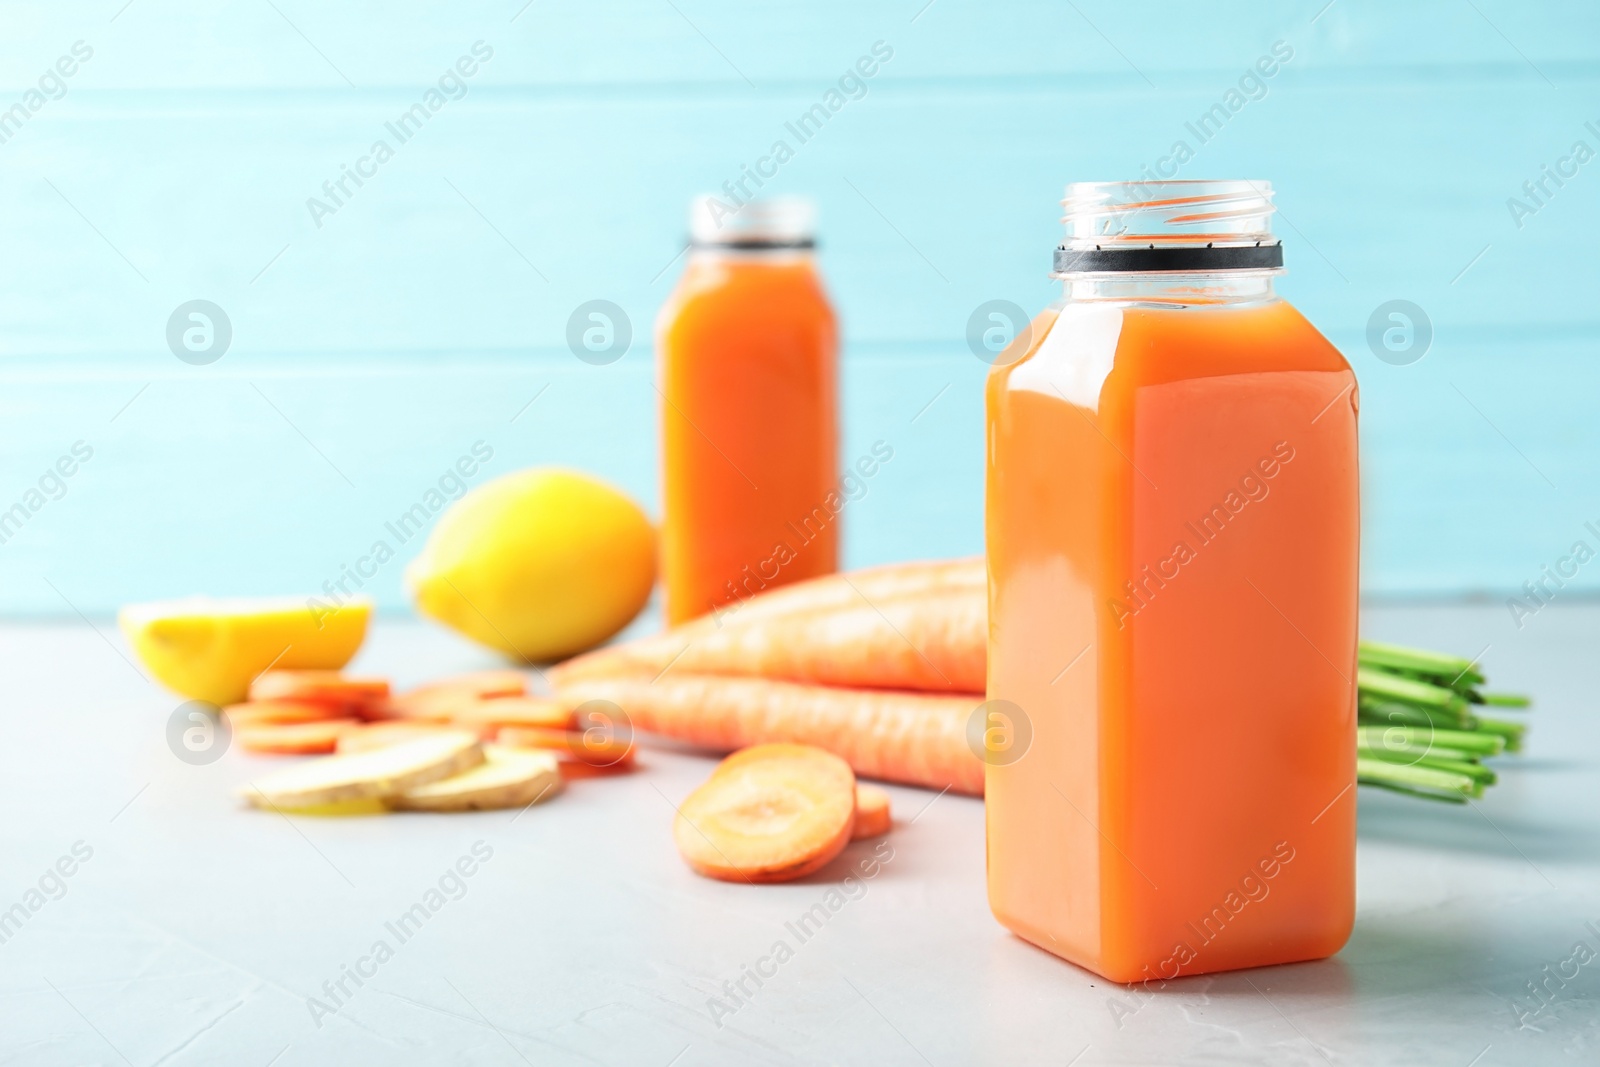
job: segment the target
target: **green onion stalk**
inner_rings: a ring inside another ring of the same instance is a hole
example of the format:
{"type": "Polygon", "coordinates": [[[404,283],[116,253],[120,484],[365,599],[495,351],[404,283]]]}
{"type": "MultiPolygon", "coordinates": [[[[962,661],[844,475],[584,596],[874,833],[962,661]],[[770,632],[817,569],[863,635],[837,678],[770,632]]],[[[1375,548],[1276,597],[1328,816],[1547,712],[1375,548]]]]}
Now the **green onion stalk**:
{"type": "Polygon", "coordinates": [[[1484,759],[1522,750],[1526,725],[1520,721],[1481,714],[1480,708],[1524,710],[1531,704],[1526,696],[1481,691],[1486,680],[1475,662],[1436,652],[1418,650],[1363,640],[1359,644],[1357,682],[1358,691],[1357,782],[1413,796],[1456,803],[1479,797],[1497,780],[1496,772],[1482,763],[1484,759]]]}

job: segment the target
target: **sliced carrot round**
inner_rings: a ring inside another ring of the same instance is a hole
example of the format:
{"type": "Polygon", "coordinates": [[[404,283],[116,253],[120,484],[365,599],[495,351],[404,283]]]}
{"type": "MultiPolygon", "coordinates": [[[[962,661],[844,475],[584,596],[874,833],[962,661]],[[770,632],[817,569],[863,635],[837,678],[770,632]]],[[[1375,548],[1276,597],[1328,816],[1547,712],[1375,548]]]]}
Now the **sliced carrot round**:
{"type": "Polygon", "coordinates": [[[527,726],[568,731],[574,724],[574,713],[568,705],[551,699],[521,696],[513,696],[477,700],[458,709],[452,716],[453,721],[464,726],[483,727],[527,726]]]}
{"type": "Polygon", "coordinates": [[[320,754],[334,752],[341,734],[360,724],[356,719],[343,718],[310,722],[290,723],[261,723],[237,729],[233,736],[245,750],[261,753],[280,754],[320,754]]]}
{"type": "Polygon", "coordinates": [[[262,673],[253,680],[250,687],[250,700],[287,699],[325,702],[357,705],[381,701],[390,694],[389,682],[384,678],[349,676],[333,670],[273,670],[262,673]]]}
{"type": "Polygon", "coordinates": [[[438,686],[458,687],[470,690],[483,699],[502,697],[523,696],[527,691],[527,680],[525,675],[518,671],[510,669],[489,669],[449,676],[419,688],[438,686]]]}
{"type": "Polygon", "coordinates": [[[850,840],[855,810],[855,779],[849,765],[837,757],[815,747],[785,743],[755,746],[730,756],[681,806],[673,828],[677,848],[692,868],[702,875],[728,881],[783,882],[809,874],[832,860],[850,840]]]}
{"type": "Polygon", "coordinates": [[[412,689],[390,698],[386,708],[393,717],[443,722],[451,720],[464,710],[485,700],[521,697],[526,693],[526,679],[520,672],[509,670],[487,670],[444,678],[412,689]]]}
{"type": "Polygon", "coordinates": [[[269,699],[229,705],[221,709],[231,725],[237,728],[262,724],[279,724],[313,722],[348,717],[347,712],[339,706],[321,702],[286,699],[269,699]]]}
{"type": "Polygon", "coordinates": [[[393,696],[386,702],[385,707],[390,717],[398,719],[437,722],[449,722],[458,711],[479,699],[475,693],[465,688],[439,686],[413,690],[393,696]]]}
{"type": "Polygon", "coordinates": [[[879,836],[889,831],[892,824],[889,793],[873,785],[857,783],[855,798],[855,821],[852,833],[852,841],[879,836]]]}
{"type": "Polygon", "coordinates": [[[499,744],[519,748],[536,748],[556,752],[560,758],[598,768],[624,767],[632,763],[633,751],[631,738],[601,735],[598,731],[581,731],[525,726],[505,726],[499,729],[496,740],[499,744]]]}
{"type": "Polygon", "coordinates": [[[340,734],[335,751],[343,754],[373,750],[453,730],[447,725],[425,722],[402,721],[371,722],[352,727],[340,734]]]}

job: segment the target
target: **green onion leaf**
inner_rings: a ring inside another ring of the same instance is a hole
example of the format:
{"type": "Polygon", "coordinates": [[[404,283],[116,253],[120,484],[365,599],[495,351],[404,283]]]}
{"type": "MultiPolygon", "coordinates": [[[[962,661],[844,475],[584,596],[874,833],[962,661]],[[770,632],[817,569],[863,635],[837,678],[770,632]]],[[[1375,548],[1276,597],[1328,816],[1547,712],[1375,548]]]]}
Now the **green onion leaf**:
{"type": "Polygon", "coordinates": [[[1451,687],[1463,682],[1467,684],[1481,684],[1484,680],[1472,661],[1446,654],[1363,640],[1358,644],[1358,657],[1362,666],[1371,666],[1413,673],[1439,679],[1444,686],[1451,687]]]}
{"type": "Polygon", "coordinates": [[[1473,731],[1452,730],[1407,726],[1362,726],[1357,729],[1358,745],[1377,749],[1407,746],[1436,749],[1446,748],[1481,756],[1496,755],[1505,750],[1504,736],[1473,731]]]}
{"type": "Polygon", "coordinates": [[[1426,682],[1405,678],[1376,669],[1360,668],[1358,672],[1358,687],[1365,695],[1401,703],[1459,713],[1465,710],[1466,703],[1462,696],[1451,689],[1426,682]]]}
{"type": "Polygon", "coordinates": [[[1455,803],[1465,803],[1468,797],[1482,796],[1482,784],[1468,776],[1434,768],[1357,758],[1357,779],[1362,784],[1373,785],[1409,795],[1455,803]]]}
{"type": "Polygon", "coordinates": [[[1362,725],[1406,725],[1471,730],[1476,728],[1477,719],[1465,711],[1454,712],[1413,706],[1378,700],[1374,700],[1363,697],[1358,701],[1358,717],[1362,725]]]}
{"type": "Polygon", "coordinates": [[[1477,717],[1477,730],[1482,733],[1501,736],[1505,742],[1505,751],[1518,752],[1522,750],[1523,739],[1527,726],[1523,723],[1486,717],[1477,717]]]}

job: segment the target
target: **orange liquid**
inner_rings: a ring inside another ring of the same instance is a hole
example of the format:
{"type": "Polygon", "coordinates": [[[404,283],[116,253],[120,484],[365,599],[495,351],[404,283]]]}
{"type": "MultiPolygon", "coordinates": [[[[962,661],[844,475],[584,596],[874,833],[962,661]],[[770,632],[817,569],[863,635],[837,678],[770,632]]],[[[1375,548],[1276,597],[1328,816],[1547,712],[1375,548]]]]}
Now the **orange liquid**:
{"type": "Polygon", "coordinates": [[[1077,302],[1039,316],[1026,356],[992,371],[988,383],[987,555],[990,574],[989,699],[1014,702],[1033,734],[1025,755],[987,769],[988,890],[994,915],[1017,935],[1108,978],[1131,982],[1325,957],[1345,944],[1354,916],[1358,488],[1355,380],[1344,358],[1286,302],[1273,301],[1171,309],[1077,302]]]}
{"type": "Polygon", "coordinates": [[[664,512],[662,566],[667,620],[674,625],[765,589],[836,571],[838,538],[836,440],[836,323],[810,256],[793,254],[730,255],[696,252],[657,321],[662,397],[664,512]]]}

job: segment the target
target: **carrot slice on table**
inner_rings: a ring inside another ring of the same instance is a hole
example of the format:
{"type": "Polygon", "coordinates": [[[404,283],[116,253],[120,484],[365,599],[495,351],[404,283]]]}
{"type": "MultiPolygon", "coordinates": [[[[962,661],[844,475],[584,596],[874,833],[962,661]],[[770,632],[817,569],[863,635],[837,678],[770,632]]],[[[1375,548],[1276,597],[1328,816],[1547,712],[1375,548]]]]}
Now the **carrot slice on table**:
{"type": "Polygon", "coordinates": [[[624,768],[632,765],[633,755],[632,739],[595,730],[583,731],[524,726],[505,726],[499,730],[496,739],[499,743],[510,747],[540,749],[554,752],[564,759],[598,768],[624,768]]]}
{"type": "Polygon", "coordinates": [[[321,702],[284,699],[272,699],[229,705],[221,710],[233,728],[265,724],[302,723],[349,717],[347,710],[340,706],[321,702]]]}
{"type": "Polygon", "coordinates": [[[775,743],[737,754],[735,762],[719,768],[681,804],[672,829],[679,852],[695,871],[710,878],[760,883],[788,881],[813,872],[832,860],[850,840],[855,811],[854,776],[845,762],[816,747],[775,743]]]}
{"type": "Polygon", "coordinates": [[[618,704],[634,727],[723,752],[766,742],[789,741],[814,745],[840,756],[861,776],[973,795],[983,794],[985,765],[967,744],[967,720],[984,699],[981,694],[947,695],[805,685],[755,678],[707,675],[678,675],[674,672],[653,681],[649,676],[585,680],[562,687],[558,697],[573,704],[598,699],[618,704]]]}
{"type": "Polygon", "coordinates": [[[390,689],[387,679],[345,675],[339,671],[323,670],[270,670],[256,677],[250,685],[250,700],[288,699],[354,705],[360,705],[381,701],[389,695],[390,689]]]}
{"type": "Polygon", "coordinates": [[[443,811],[485,810],[526,806],[554,795],[562,786],[555,754],[487,745],[483,747],[486,761],[459,774],[408,790],[389,801],[393,807],[404,810],[443,811]]]}
{"type": "Polygon", "coordinates": [[[391,717],[400,719],[448,722],[461,709],[481,699],[473,690],[464,687],[442,686],[432,686],[422,689],[409,691],[390,698],[386,705],[391,717]]]}
{"type": "Polygon", "coordinates": [[[520,671],[502,668],[477,671],[448,676],[416,688],[420,690],[435,687],[463,688],[473,692],[482,699],[521,696],[527,693],[527,677],[520,671]]]}
{"type": "Polygon", "coordinates": [[[388,701],[387,710],[393,717],[444,722],[451,720],[464,709],[485,700],[520,697],[526,693],[526,678],[519,672],[507,669],[497,669],[453,676],[422,685],[395,696],[388,701]]]}
{"type": "Polygon", "coordinates": [[[394,720],[381,722],[373,722],[349,728],[339,736],[336,751],[342,754],[367,751],[442,733],[451,732],[454,728],[447,725],[421,721],[394,720]]]}
{"type": "Polygon", "coordinates": [[[460,773],[484,761],[483,749],[475,735],[465,731],[441,731],[436,734],[366,752],[335,755],[296,764],[263,777],[239,790],[242,797],[258,807],[285,809],[334,804],[367,798],[388,799],[413,788],[460,773]]]}
{"type": "Polygon", "coordinates": [[[522,726],[561,730],[571,729],[575,721],[573,710],[567,704],[550,699],[534,697],[500,697],[476,701],[463,706],[453,714],[452,721],[462,726],[496,729],[508,726],[522,726]]]}
{"type": "Polygon", "coordinates": [[[593,765],[569,758],[560,758],[561,753],[553,752],[558,758],[558,769],[564,781],[569,781],[596,778],[614,777],[631,771],[634,765],[632,759],[626,759],[614,765],[604,766],[593,765]]]}
{"type": "Polygon", "coordinates": [[[459,710],[481,699],[476,692],[467,687],[449,686],[429,686],[396,695],[389,699],[385,706],[390,717],[398,719],[428,721],[441,723],[448,722],[459,710]]]}
{"type": "Polygon", "coordinates": [[[240,746],[249,751],[273,754],[320,754],[334,752],[341,734],[360,724],[358,719],[338,718],[319,721],[288,723],[259,723],[238,728],[234,735],[240,746]]]}
{"type": "Polygon", "coordinates": [[[889,794],[882,789],[872,785],[857,783],[855,798],[855,822],[852,834],[852,841],[879,836],[890,831],[892,823],[889,794]]]}

